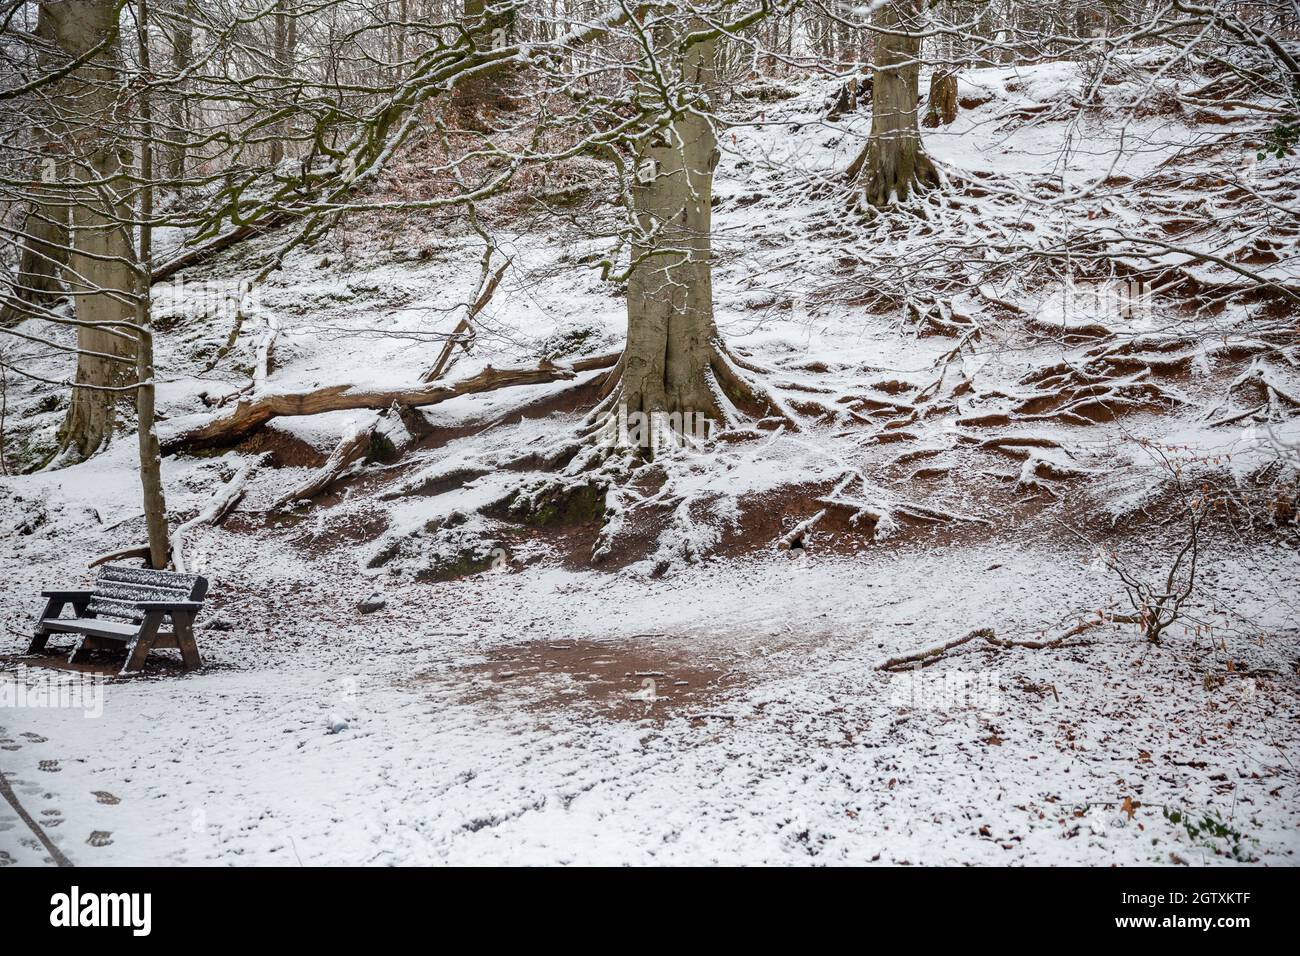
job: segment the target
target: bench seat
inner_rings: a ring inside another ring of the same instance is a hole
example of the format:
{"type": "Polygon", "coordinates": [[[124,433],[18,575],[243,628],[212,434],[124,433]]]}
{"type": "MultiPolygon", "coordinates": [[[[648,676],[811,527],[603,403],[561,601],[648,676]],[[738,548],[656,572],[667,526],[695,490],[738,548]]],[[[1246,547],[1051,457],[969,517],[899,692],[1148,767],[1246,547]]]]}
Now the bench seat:
{"type": "Polygon", "coordinates": [[[126,641],[137,635],[140,630],[138,624],[91,618],[89,619],[44,619],[39,623],[46,631],[80,634],[119,639],[126,641]]]}

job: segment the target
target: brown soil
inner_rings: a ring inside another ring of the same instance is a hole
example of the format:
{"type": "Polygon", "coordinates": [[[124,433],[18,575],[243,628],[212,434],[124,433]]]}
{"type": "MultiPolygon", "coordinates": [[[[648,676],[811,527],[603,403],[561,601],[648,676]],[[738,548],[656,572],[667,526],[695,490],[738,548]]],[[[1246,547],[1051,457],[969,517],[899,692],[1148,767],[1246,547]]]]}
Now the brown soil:
{"type": "MultiPolygon", "coordinates": [[[[117,681],[179,676],[185,673],[178,651],[166,649],[152,651],[146,661],[142,671],[126,675],[119,674],[125,660],[125,651],[97,650],[88,652],[85,660],[70,664],[67,658],[72,649],[71,645],[57,647],[47,646],[44,652],[35,655],[9,654],[0,655],[0,671],[6,671],[24,664],[28,667],[98,676],[117,681]]],[[[206,662],[202,669],[211,670],[206,662]]]]}
{"type": "MultiPolygon", "coordinates": [[[[544,712],[577,708],[608,719],[658,722],[681,716],[707,721],[709,708],[729,690],[741,684],[743,678],[729,667],[729,661],[685,653],[647,635],[634,643],[584,640],[514,645],[493,650],[486,661],[463,667],[460,680],[468,679],[467,699],[473,701],[497,701],[506,706],[544,712]],[[652,688],[654,700],[633,698],[635,694],[648,698],[652,688]]],[[[417,682],[446,679],[441,675],[424,675],[417,682]]]]}
{"type": "Polygon", "coordinates": [[[255,455],[271,451],[276,467],[320,467],[326,459],[327,454],[316,449],[306,442],[272,425],[260,430],[235,447],[242,454],[255,455]]]}

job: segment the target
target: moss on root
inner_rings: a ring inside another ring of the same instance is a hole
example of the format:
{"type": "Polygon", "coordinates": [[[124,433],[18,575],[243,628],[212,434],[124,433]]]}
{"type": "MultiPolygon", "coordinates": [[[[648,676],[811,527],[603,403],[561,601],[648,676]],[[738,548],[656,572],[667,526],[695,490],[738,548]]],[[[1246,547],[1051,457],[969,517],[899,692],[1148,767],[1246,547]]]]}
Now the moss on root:
{"type": "Polygon", "coordinates": [[[476,549],[462,552],[454,556],[432,559],[427,567],[416,574],[417,579],[432,582],[440,582],[453,580],[477,574],[492,568],[498,560],[495,551],[489,551],[485,556],[476,549]]]}
{"type": "Polygon", "coordinates": [[[507,511],[511,519],[535,527],[565,526],[597,522],[603,518],[606,506],[606,487],[590,482],[569,484],[547,483],[517,492],[509,501],[507,511]]]}

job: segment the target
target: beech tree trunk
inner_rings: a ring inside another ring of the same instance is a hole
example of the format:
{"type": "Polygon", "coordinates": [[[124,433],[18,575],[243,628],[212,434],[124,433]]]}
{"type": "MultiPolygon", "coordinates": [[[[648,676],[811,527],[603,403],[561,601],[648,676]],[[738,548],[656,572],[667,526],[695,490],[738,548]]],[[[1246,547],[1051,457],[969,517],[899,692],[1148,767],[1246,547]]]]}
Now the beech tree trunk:
{"type": "MultiPolygon", "coordinates": [[[[50,304],[63,293],[59,277],[68,259],[67,209],[53,193],[50,203],[33,202],[23,224],[18,269],[7,298],[0,310],[0,325],[12,325],[32,315],[37,308],[50,304]]],[[[40,174],[51,168],[41,164],[40,174]]]]}
{"type": "MultiPolygon", "coordinates": [[[[275,7],[274,20],[274,56],[276,73],[284,79],[292,74],[297,42],[297,21],[291,6],[291,0],[279,0],[275,7]]],[[[289,135],[288,120],[283,120],[275,126],[275,135],[270,144],[270,163],[273,167],[278,166],[285,156],[285,142],[289,135]]]]}
{"type": "MultiPolygon", "coordinates": [[[[509,74],[509,70],[500,70],[488,76],[472,76],[457,82],[451,98],[451,105],[462,128],[484,131],[488,128],[479,113],[483,106],[500,102],[509,74]]],[[[489,6],[488,0],[463,0],[463,22],[467,28],[483,27],[476,35],[475,42],[481,49],[511,42],[511,35],[514,24],[514,13],[499,13],[489,6]]]]}
{"type": "MultiPolygon", "coordinates": [[[[711,253],[711,206],[713,175],[720,155],[712,122],[701,111],[681,114],[663,136],[643,144],[634,176],[632,198],[640,232],[632,247],[632,267],[627,290],[628,336],[621,372],[620,405],[630,412],[693,413],[713,420],[719,417],[711,369],[717,355],[712,298],[711,253]]],[[[681,58],[681,78],[695,91],[709,98],[715,92],[714,40],[693,45],[681,58]]]]}
{"type": "Polygon", "coordinates": [[[883,207],[938,184],[938,174],[922,146],[918,124],[920,36],[907,33],[919,29],[921,8],[926,0],[893,0],[876,10],[874,23],[882,31],[874,35],[872,106],[872,128],[867,147],[850,168],[850,175],[858,179],[867,202],[876,207],[883,207]]]}
{"type": "MultiPolygon", "coordinates": [[[[64,194],[59,191],[58,183],[68,172],[50,135],[58,120],[43,111],[34,124],[33,140],[38,152],[42,154],[34,171],[34,199],[27,213],[22,232],[18,269],[8,296],[0,311],[0,325],[12,325],[28,317],[33,308],[49,304],[63,293],[59,278],[68,258],[68,212],[64,194]],[[42,201],[48,195],[49,202],[42,201]]],[[[44,41],[55,43],[54,24],[45,5],[38,10],[36,35],[44,41]]],[[[49,68],[52,57],[42,51],[37,62],[44,68],[49,68]]]]}
{"type": "Polygon", "coordinates": [[[955,120],[958,109],[958,87],[956,75],[937,68],[931,78],[929,94],[927,100],[927,113],[923,126],[930,128],[951,124],[955,120]]]}
{"type": "MultiPolygon", "coordinates": [[[[169,127],[164,135],[168,142],[165,151],[167,175],[178,187],[185,174],[190,137],[195,125],[190,97],[185,91],[186,83],[181,83],[180,88],[172,94],[169,105],[169,127]]],[[[172,53],[172,71],[179,76],[193,65],[193,27],[190,19],[197,15],[196,0],[177,0],[184,21],[176,23],[171,37],[172,53]]]]}
{"type": "Polygon", "coordinates": [[[121,72],[118,42],[118,7],[112,0],[62,0],[46,3],[55,41],[66,57],[77,58],[110,35],[113,42],[92,61],[61,84],[57,103],[77,125],[63,137],[72,151],[69,156],[72,240],[67,279],[79,324],[77,369],[72,398],[61,433],[62,452],[84,459],[103,448],[111,440],[119,391],[128,381],[134,362],[135,277],[132,269],[133,251],[129,225],[133,217],[122,168],[131,160],[113,111],[121,72]]]}

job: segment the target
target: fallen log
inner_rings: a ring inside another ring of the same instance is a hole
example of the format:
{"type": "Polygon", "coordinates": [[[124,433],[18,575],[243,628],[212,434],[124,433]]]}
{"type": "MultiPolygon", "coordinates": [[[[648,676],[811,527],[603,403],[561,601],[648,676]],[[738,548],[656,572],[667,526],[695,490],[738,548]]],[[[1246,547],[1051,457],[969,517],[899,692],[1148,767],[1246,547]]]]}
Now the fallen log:
{"type": "Polygon", "coordinates": [[[293,217],[286,213],[264,217],[262,221],[247,224],[234,228],[211,239],[194,246],[155,266],[152,273],[153,283],[166,281],[185,269],[200,264],[245,240],[253,238],[290,221],[293,217]]]}
{"type": "Polygon", "coordinates": [[[439,382],[393,388],[368,388],[345,384],[325,386],[304,392],[263,392],[241,399],[232,409],[187,426],[182,420],[172,423],[177,429],[160,437],[161,451],[166,454],[233,444],[248,437],[276,417],[303,416],[333,411],[363,409],[383,410],[395,404],[400,407],[420,407],[436,404],[456,397],[515,386],[537,384],[572,378],[578,373],[608,367],[614,364],[621,353],[609,353],[561,365],[549,365],[520,369],[497,369],[489,366],[477,375],[453,382],[439,382]]]}

